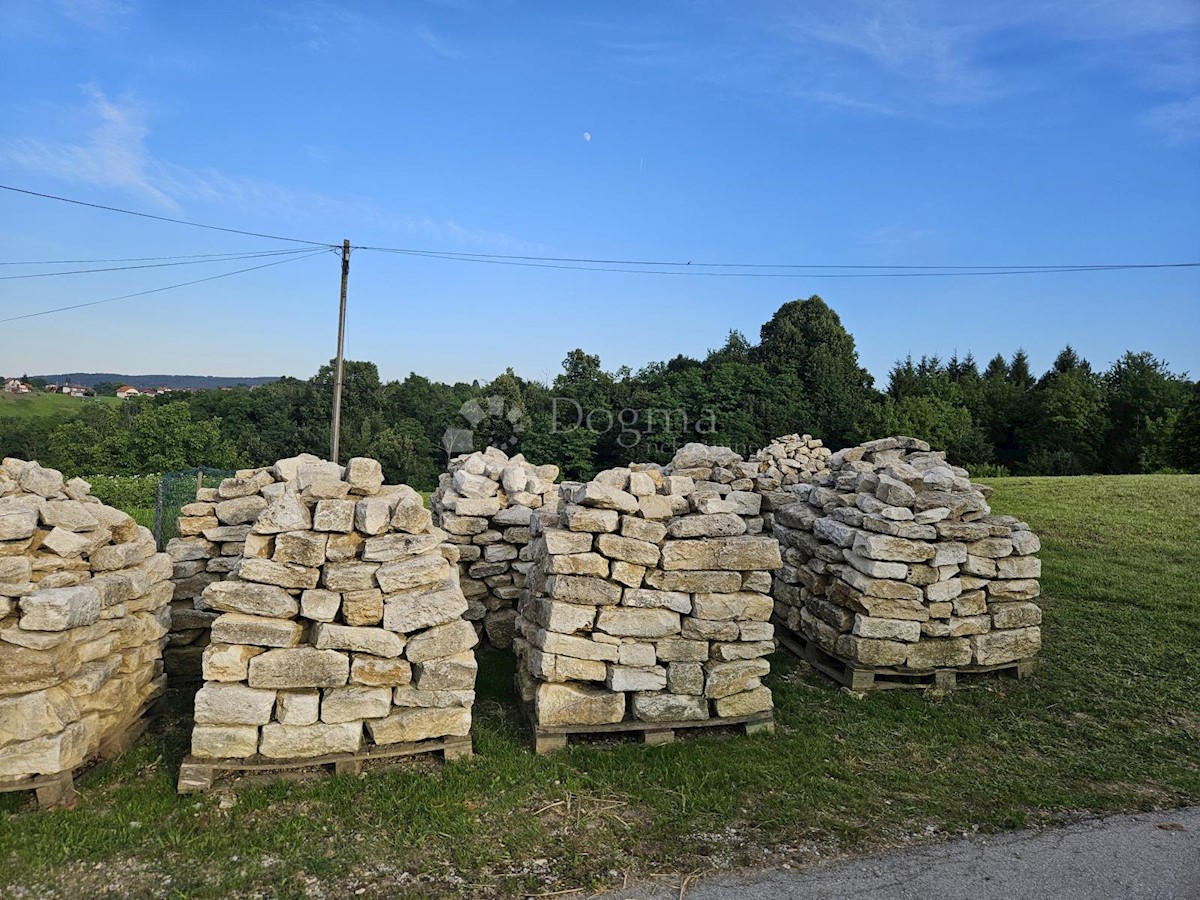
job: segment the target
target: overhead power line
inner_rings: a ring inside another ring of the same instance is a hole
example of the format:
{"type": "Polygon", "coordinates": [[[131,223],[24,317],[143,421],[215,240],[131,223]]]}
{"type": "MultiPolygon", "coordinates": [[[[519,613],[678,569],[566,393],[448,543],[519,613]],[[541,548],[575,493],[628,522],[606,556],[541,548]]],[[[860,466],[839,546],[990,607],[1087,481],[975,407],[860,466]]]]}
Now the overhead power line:
{"type": "Polygon", "coordinates": [[[902,266],[785,264],[732,264],[599,260],[573,260],[568,258],[508,256],[491,254],[471,254],[362,246],[354,248],[425,258],[496,265],[667,276],[745,278],[856,278],[943,277],[1067,273],[1077,272],[1200,267],[1200,262],[1177,263],[1035,266],[1030,267],[902,266]],[[804,271],[775,272],[749,271],[695,271],[719,267],[796,269],[804,271]],[[675,267],[669,269],[618,268],[617,265],[640,266],[648,265],[675,267]],[[840,269],[851,271],[814,272],[813,269],[840,269]],[[609,265],[592,265],[593,261],[609,265]]]}
{"type": "Polygon", "coordinates": [[[0,281],[98,273],[203,264],[295,255],[312,252],[311,248],[297,248],[295,249],[268,251],[219,257],[162,262],[100,268],[68,270],[51,272],[28,273],[16,275],[0,276],[0,281]]]}
{"type": "Polygon", "coordinates": [[[68,265],[73,264],[99,264],[198,259],[217,259],[241,256],[250,256],[256,253],[281,252],[303,252],[304,248],[299,248],[295,251],[229,251],[217,253],[161,256],[90,259],[49,260],[5,261],[0,260],[0,266],[68,265]]]}
{"type": "Polygon", "coordinates": [[[327,252],[324,248],[292,255],[263,264],[184,282],[99,300],[76,304],[0,319],[0,323],[4,323],[38,317],[60,312],[84,308],[157,293],[216,280],[236,275],[280,265],[297,260],[310,258],[327,252]]]}
{"type": "Polygon", "coordinates": [[[1087,263],[1002,265],[994,264],[960,265],[916,265],[777,263],[721,263],[686,261],[638,260],[473,253],[464,251],[446,251],[415,248],[393,248],[356,245],[354,249],[461,259],[499,260],[605,265],[745,269],[784,269],[895,270],[1006,270],[1010,269],[1031,270],[1071,270],[1153,268],[1200,266],[1200,263],[1098,264],[1087,263]]]}
{"type": "Polygon", "coordinates": [[[332,243],[315,241],[250,231],[195,222],[114,207],[33,191],[12,186],[0,184],[0,189],[19,194],[91,208],[149,219],[228,233],[323,247],[337,247],[332,243]]]}

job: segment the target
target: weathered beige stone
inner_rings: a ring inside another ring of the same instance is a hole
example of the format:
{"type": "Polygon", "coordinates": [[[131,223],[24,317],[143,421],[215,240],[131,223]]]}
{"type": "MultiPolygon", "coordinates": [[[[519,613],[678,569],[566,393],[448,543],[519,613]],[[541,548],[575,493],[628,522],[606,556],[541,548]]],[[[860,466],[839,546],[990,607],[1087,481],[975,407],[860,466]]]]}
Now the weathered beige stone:
{"type": "Polygon", "coordinates": [[[612,635],[645,638],[657,638],[679,633],[681,625],[679,613],[670,609],[658,608],[638,608],[606,607],[599,610],[595,626],[596,630],[612,635]]]}
{"type": "Polygon", "coordinates": [[[564,523],[567,529],[574,532],[607,533],[617,531],[620,515],[616,509],[602,509],[579,506],[568,506],[564,511],[564,523]]]}
{"type": "Polygon", "coordinates": [[[326,688],[322,693],[320,716],[322,722],[329,724],[347,723],[365,719],[380,718],[387,715],[391,709],[392,691],[390,687],[373,687],[353,685],[345,687],[326,688]]]}
{"type": "Polygon", "coordinates": [[[705,685],[704,696],[715,699],[729,696],[759,687],[761,678],[766,676],[770,670],[769,663],[761,658],[753,660],[724,662],[710,662],[705,664],[705,685]]]}
{"type": "Polygon", "coordinates": [[[337,651],[307,647],[298,647],[286,649],[270,650],[250,660],[248,682],[251,687],[286,689],[313,687],[332,687],[345,685],[349,677],[350,660],[348,655],[337,651]]]}
{"type": "Polygon", "coordinates": [[[261,725],[270,721],[276,702],[276,694],[274,690],[257,689],[241,684],[225,684],[207,683],[195,694],[194,720],[197,724],[210,725],[261,725]]]}
{"type": "Polygon", "coordinates": [[[331,622],[335,620],[340,610],[342,595],[337,592],[321,589],[311,589],[302,592],[300,606],[300,614],[305,618],[320,622],[331,622]]]}
{"type": "Polygon", "coordinates": [[[412,664],[419,664],[435,658],[452,656],[472,648],[479,642],[475,630],[469,622],[461,619],[450,623],[433,627],[411,638],[405,648],[405,656],[412,664]]]}
{"type": "Polygon", "coordinates": [[[763,686],[740,693],[716,699],[714,703],[714,710],[717,718],[728,718],[765,713],[773,709],[773,700],[770,689],[763,686]]]}
{"type": "Polygon", "coordinates": [[[468,610],[468,605],[460,589],[451,582],[448,586],[433,591],[411,590],[387,596],[384,600],[383,627],[389,630],[406,634],[449,623],[461,617],[468,610]]]}
{"type": "Polygon", "coordinates": [[[317,723],[319,716],[321,693],[318,689],[307,689],[303,690],[277,691],[275,718],[280,724],[301,726],[317,723]]]}
{"type": "Polygon", "coordinates": [[[972,646],[967,638],[927,638],[909,646],[906,663],[909,668],[919,669],[937,667],[951,667],[970,664],[972,657],[972,646]]]}
{"type": "Polygon", "coordinates": [[[450,574],[450,566],[447,560],[440,555],[421,556],[382,565],[376,574],[379,586],[386,595],[436,586],[445,582],[450,574]]]}
{"type": "Polygon", "coordinates": [[[241,525],[254,522],[257,517],[267,506],[266,498],[256,495],[224,500],[215,505],[215,516],[222,525],[241,525]]]}
{"type": "Polygon", "coordinates": [[[372,686],[398,686],[410,684],[412,678],[412,665],[406,660],[398,658],[386,659],[371,655],[353,654],[350,672],[350,683],[372,686]]]}
{"type": "Polygon", "coordinates": [[[213,643],[203,648],[202,665],[202,676],[206,682],[238,682],[245,681],[248,675],[248,665],[250,660],[265,651],[263,647],[235,644],[213,643]]]}
{"type": "Polygon", "coordinates": [[[341,500],[330,499],[318,501],[312,519],[312,529],[321,532],[349,533],[354,530],[354,526],[356,503],[352,500],[341,500]]]}
{"type": "Polygon", "coordinates": [[[729,571],[778,569],[782,564],[777,541],[770,536],[744,536],[713,538],[667,542],[662,549],[661,568],[666,571],[679,570],[722,570],[729,571]]]}
{"type": "Polygon", "coordinates": [[[317,568],[276,562],[272,560],[253,558],[242,559],[239,571],[242,580],[274,585],[285,588],[298,590],[316,588],[322,571],[317,568]]]}
{"type": "Polygon", "coordinates": [[[298,611],[297,601],[292,595],[278,586],[239,581],[212,582],[205,588],[202,596],[204,605],[213,610],[282,619],[294,617],[298,611]]]}
{"type": "Polygon", "coordinates": [[[192,729],[191,752],[193,756],[204,758],[243,758],[255,755],[258,749],[259,731],[258,727],[253,725],[198,725],[192,729]]]}
{"type": "Polygon", "coordinates": [[[1025,627],[1013,629],[993,630],[985,634],[969,637],[969,641],[974,654],[975,663],[981,665],[996,665],[1034,657],[1041,646],[1040,627],[1025,627]]]}
{"type": "Polygon", "coordinates": [[[20,628],[29,631],[60,631],[92,624],[98,620],[100,613],[100,593],[89,584],[80,586],[38,590],[21,598],[19,605],[21,614],[18,623],[20,628]]]}
{"type": "Polygon", "coordinates": [[[342,592],[369,590],[376,586],[376,577],[380,568],[379,564],[358,562],[340,562],[338,563],[328,563],[321,571],[320,579],[322,586],[331,591],[342,592]]]}
{"type": "Polygon", "coordinates": [[[446,707],[442,708],[417,708],[399,709],[384,718],[368,720],[366,724],[371,738],[376,744],[385,745],[400,743],[408,743],[445,737],[465,737],[470,733],[471,717],[470,709],[463,707],[446,707]]]}
{"type": "Polygon", "coordinates": [[[355,752],[360,749],[362,741],[362,722],[351,722],[339,724],[318,723],[304,726],[291,726],[273,722],[262,727],[259,752],[263,757],[283,759],[308,758],[343,752],[355,752]]]}
{"type": "Polygon", "coordinates": [[[630,589],[625,590],[621,601],[623,606],[638,608],[659,608],[671,610],[684,614],[690,614],[692,610],[692,599],[690,594],[680,591],[661,591],[650,589],[630,589]]]}
{"type": "Polygon", "coordinates": [[[1036,604],[1028,602],[1013,602],[1011,603],[992,603],[987,608],[987,612],[991,615],[995,629],[1012,629],[1040,625],[1042,618],[1042,611],[1036,604]]]}
{"type": "Polygon", "coordinates": [[[450,656],[429,660],[416,666],[413,675],[413,686],[420,690],[473,690],[478,668],[474,653],[469,651],[450,656]]]}
{"type": "Polygon", "coordinates": [[[214,620],[212,627],[212,640],[219,643],[234,644],[247,644],[257,646],[287,648],[297,646],[303,639],[304,627],[301,623],[286,619],[255,616],[239,613],[224,613],[214,620]]]}
{"type": "Polygon", "coordinates": [[[276,562],[288,563],[311,568],[323,565],[326,559],[327,534],[313,531],[293,531],[280,534],[276,537],[273,558],[276,562]]]}
{"type": "Polygon", "coordinates": [[[399,657],[404,651],[405,641],[393,631],[371,627],[356,627],[317,622],[312,629],[312,644],[318,649],[349,650],[385,658],[399,657]]]}
{"type": "Polygon", "coordinates": [[[372,626],[377,625],[382,621],[384,610],[384,599],[382,591],[377,588],[372,588],[367,590],[355,591],[348,591],[342,595],[341,613],[346,624],[352,626],[372,626]]]}
{"type": "Polygon", "coordinates": [[[657,566],[660,556],[659,548],[656,544],[614,534],[600,534],[596,540],[598,550],[608,558],[648,567],[657,566]]]}
{"type": "Polygon", "coordinates": [[[81,717],[78,709],[69,692],[58,687],[0,698],[0,748],[21,741],[26,741],[57,733],[81,717]]]}
{"type": "Polygon", "coordinates": [[[543,683],[536,686],[535,709],[536,720],[541,726],[610,724],[620,722],[625,716],[625,695],[600,688],[575,684],[553,684],[543,683]]]}
{"type": "Polygon", "coordinates": [[[696,618],[718,621],[729,620],[767,621],[770,617],[773,606],[771,598],[767,595],[751,592],[723,593],[713,593],[701,592],[693,595],[692,610],[691,615],[696,618]]]}

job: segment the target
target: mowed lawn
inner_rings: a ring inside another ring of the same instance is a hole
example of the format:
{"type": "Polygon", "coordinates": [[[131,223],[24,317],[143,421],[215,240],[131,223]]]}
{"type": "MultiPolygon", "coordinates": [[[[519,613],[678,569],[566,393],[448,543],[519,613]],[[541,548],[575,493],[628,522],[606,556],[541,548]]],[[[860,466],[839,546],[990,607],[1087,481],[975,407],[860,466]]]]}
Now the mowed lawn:
{"type": "Polygon", "coordinates": [[[0,416],[11,416],[23,418],[31,418],[63,412],[77,412],[87,404],[98,403],[109,405],[115,405],[124,402],[115,397],[82,398],[50,393],[34,393],[22,395],[0,391],[0,416]]]}
{"type": "Polygon", "coordinates": [[[781,653],[772,658],[779,733],[752,737],[708,735],[661,747],[616,742],[578,746],[544,758],[530,754],[512,704],[511,662],[496,653],[482,656],[475,759],[451,765],[417,762],[403,769],[295,783],[250,785],[182,798],[174,794],[176,770],[187,746],[187,697],[174,695],[174,713],[120,761],[98,766],[81,779],[82,797],[76,811],[42,813],[21,795],[0,798],[0,894],[82,896],[118,889],[134,896],[367,896],[578,896],[640,878],[700,875],[735,866],[813,862],[826,857],[970,831],[1006,829],[1081,815],[1200,803],[1200,603],[1195,592],[1200,543],[1200,477],[1147,476],[1074,479],[1020,478],[995,480],[994,509],[1026,518],[1043,538],[1045,622],[1041,667],[1032,679],[977,679],[946,697],[899,691],[859,698],[838,689],[781,653]]]}

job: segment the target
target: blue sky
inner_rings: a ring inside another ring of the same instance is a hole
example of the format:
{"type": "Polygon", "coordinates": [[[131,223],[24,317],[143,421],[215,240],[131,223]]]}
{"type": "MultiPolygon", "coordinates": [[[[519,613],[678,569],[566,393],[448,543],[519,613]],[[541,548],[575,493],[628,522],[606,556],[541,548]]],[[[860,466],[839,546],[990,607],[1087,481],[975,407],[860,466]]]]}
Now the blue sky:
{"type": "MultiPolygon", "coordinates": [[[[1200,257],[1200,6],[1191,0],[1032,2],[705,2],[529,4],[464,0],[402,3],[178,3],[112,0],[0,1],[0,183],[101,204],[316,241],[487,254],[724,262],[892,265],[1046,265],[1198,261],[1200,257]]],[[[552,378],[568,350],[581,345],[611,369],[718,347],[731,327],[752,337],[783,301],[820,293],[857,339],[861,360],[880,380],[901,355],[1028,351],[1040,372],[1067,341],[1101,367],[1126,349],[1149,350],[1195,376],[1200,370],[1200,269],[961,278],[722,278],[620,274],[458,262],[364,251],[352,255],[347,356],[376,361],[386,379],[414,371],[441,380],[491,379],[509,364],[525,377],[552,378]]],[[[308,376],[334,353],[339,262],[329,253],[189,288],[0,325],[0,371],[11,373],[66,370],[308,376]]],[[[0,261],[123,258],[287,249],[290,245],[149,221],[0,192],[0,261]]],[[[0,282],[0,317],[140,291],[257,264],[230,262],[0,282]]],[[[3,266],[2,276],[56,268],[3,266]]]]}

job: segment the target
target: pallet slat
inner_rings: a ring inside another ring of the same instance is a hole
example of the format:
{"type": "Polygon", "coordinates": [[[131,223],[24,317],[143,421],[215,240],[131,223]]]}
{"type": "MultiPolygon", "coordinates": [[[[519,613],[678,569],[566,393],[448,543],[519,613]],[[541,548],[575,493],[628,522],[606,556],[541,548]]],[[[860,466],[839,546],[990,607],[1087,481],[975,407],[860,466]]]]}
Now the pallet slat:
{"type": "Polygon", "coordinates": [[[128,750],[145,732],[160,708],[159,699],[155,698],[146,704],[126,726],[103,740],[89,758],[73,769],[48,775],[36,775],[0,782],[0,793],[34,791],[39,806],[43,809],[61,808],[72,809],[77,805],[78,792],[75,786],[75,779],[98,761],[115,760],[128,750]]]}
{"type": "Polygon", "coordinates": [[[290,773],[303,769],[330,768],[337,774],[359,775],[367,762],[396,760],[423,754],[441,753],[445,762],[474,755],[472,740],[469,736],[437,739],[412,743],[374,746],[359,751],[285,760],[257,756],[241,759],[212,759],[188,755],[181,763],[177,791],[181,794],[210,790],[221,774],[238,774],[250,776],[271,776],[278,779],[288,778],[290,773]]]}
{"type": "Polygon", "coordinates": [[[652,746],[667,744],[674,742],[676,730],[722,727],[741,727],[747,735],[774,732],[775,726],[773,712],[761,713],[746,716],[663,722],[646,722],[634,720],[594,725],[573,725],[537,726],[534,722],[531,710],[527,704],[520,703],[520,714],[531,734],[535,753],[539,755],[565,748],[572,737],[579,737],[587,735],[620,734],[639,736],[645,745],[652,746]]]}
{"type": "Polygon", "coordinates": [[[780,645],[830,679],[851,690],[859,692],[910,689],[949,691],[957,687],[958,678],[987,674],[993,674],[1020,679],[1029,677],[1035,669],[1036,659],[1028,659],[993,665],[971,665],[936,669],[914,670],[892,667],[874,667],[857,664],[830,654],[802,635],[792,631],[776,619],[776,638],[780,645]]]}

